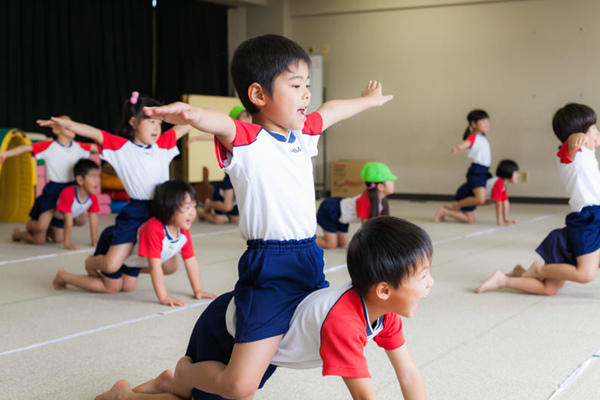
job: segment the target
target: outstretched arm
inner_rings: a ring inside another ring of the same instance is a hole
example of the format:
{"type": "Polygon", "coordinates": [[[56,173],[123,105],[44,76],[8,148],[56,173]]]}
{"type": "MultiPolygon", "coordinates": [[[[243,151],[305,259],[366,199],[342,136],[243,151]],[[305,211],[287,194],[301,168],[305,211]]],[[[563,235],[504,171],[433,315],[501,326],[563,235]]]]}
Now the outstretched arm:
{"type": "Polygon", "coordinates": [[[377,81],[372,80],[368,82],[366,89],[362,91],[361,96],[353,99],[339,100],[335,100],[329,101],[321,105],[317,111],[321,115],[323,122],[323,131],[338,122],[351,117],[361,112],[371,108],[383,105],[392,99],[393,95],[382,95],[382,85],[377,81]]]}
{"type": "Polygon", "coordinates": [[[0,152],[0,164],[1,164],[8,158],[19,155],[29,152],[33,149],[31,145],[21,145],[9,150],[4,152],[0,152]]]}
{"type": "Polygon", "coordinates": [[[177,140],[186,135],[191,130],[192,126],[190,125],[177,125],[172,128],[173,129],[175,130],[177,140]]]}
{"type": "Polygon", "coordinates": [[[93,140],[97,143],[101,145],[103,144],[103,137],[102,132],[98,129],[89,125],[69,120],[53,117],[49,120],[38,120],[37,122],[39,126],[46,127],[50,127],[50,128],[59,126],[69,130],[79,135],[93,140]]]}
{"type": "Polygon", "coordinates": [[[426,399],[426,394],[424,382],[421,372],[410,354],[406,345],[406,344],[398,348],[386,352],[391,363],[396,373],[397,378],[401,388],[403,396],[405,400],[422,400],[426,399]]]}
{"type": "Polygon", "coordinates": [[[584,146],[588,145],[588,140],[584,133],[574,133],[569,136],[567,142],[567,155],[570,160],[574,160],[575,157],[579,149],[584,146]]]}
{"type": "Polygon", "coordinates": [[[350,392],[352,399],[357,400],[376,400],[377,398],[376,392],[371,378],[343,378],[345,384],[350,392]]]}
{"type": "Polygon", "coordinates": [[[236,130],[235,125],[232,119],[223,113],[213,110],[190,105],[182,102],[176,102],[164,106],[156,107],[144,107],[144,111],[147,116],[160,119],[169,123],[177,125],[190,125],[199,130],[213,134],[227,149],[231,150],[236,130]]]}
{"type": "Polygon", "coordinates": [[[463,150],[468,148],[471,146],[471,142],[469,140],[465,140],[458,145],[454,146],[451,150],[451,154],[454,154],[461,150],[463,150]]]}
{"type": "Polygon", "coordinates": [[[191,285],[194,292],[194,297],[197,299],[208,298],[212,299],[218,297],[212,293],[208,293],[203,291],[200,277],[199,268],[198,262],[195,256],[189,258],[184,260],[184,263],[189,280],[191,285]]]}

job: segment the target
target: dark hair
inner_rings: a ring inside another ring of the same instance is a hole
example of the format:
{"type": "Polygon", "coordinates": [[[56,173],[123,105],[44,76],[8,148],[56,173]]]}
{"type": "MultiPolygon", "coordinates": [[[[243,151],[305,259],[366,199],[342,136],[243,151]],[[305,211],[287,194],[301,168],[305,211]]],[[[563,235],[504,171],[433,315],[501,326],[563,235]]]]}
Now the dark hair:
{"type": "Polygon", "coordinates": [[[73,168],[74,177],[82,176],[80,177],[84,178],[92,170],[97,170],[101,167],[95,162],[89,159],[81,158],[75,164],[73,168]]]}
{"type": "Polygon", "coordinates": [[[132,140],[134,139],[134,129],[129,122],[131,117],[138,119],[145,119],[149,118],[143,111],[143,107],[150,107],[159,106],[162,104],[151,97],[143,96],[139,96],[136,103],[132,104],[129,98],[123,102],[121,118],[116,129],[116,134],[127,139],[132,140]]]}
{"type": "MultiPolygon", "coordinates": [[[[379,215],[379,197],[377,191],[377,185],[384,182],[366,182],[370,207],[369,219],[375,217],[379,215]]],[[[383,209],[381,215],[389,215],[389,203],[387,197],[384,197],[381,202],[383,209]]]]}
{"type": "Polygon", "coordinates": [[[596,114],[593,109],[586,105],[575,103],[569,103],[555,112],[553,119],[552,124],[555,135],[561,142],[565,142],[570,135],[574,133],[585,133],[592,125],[596,124],[597,119],[596,114]]]}
{"type": "Polygon", "coordinates": [[[470,111],[468,115],[467,116],[468,125],[466,129],[463,134],[463,140],[466,140],[467,138],[471,133],[471,124],[472,122],[476,122],[482,119],[489,119],[489,116],[487,112],[481,109],[475,109],[471,111],[470,111]]]}
{"type": "Polygon", "coordinates": [[[182,205],[188,194],[192,200],[195,201],[196,195],[194,188],[189,183],[179,180],[169,180],[156,186],[153,198],[151,204],[153,216],[165,225],[170,223],[171,219],[175,213],[182,205]]]}
{"type": "Polygon", "coordinates": [[[504,179],[508,179],[512,178],[514,172],[519,170],[518,164],[514,161],[509,159],[505,159],[500,161],[497,167],[496,172],[496,176],[504,179]]]}
{"type": "Polygon", "coordinates": [[[365,296],[371,287],[381,282],[386,282],[396,289],[406,277],[415,272],[418,262],[423,259],[431,259],[433,251],[432,243],[427,233],[421,228],[407,221],[391,216],[381,216],[369,220],[355,233],[348,247],[347,264],[353,287],[361,296],[365,296]]]}
{"type": "Polygon", "coordinates": [[[269,34],[247,40],[238,46],[234,53],[231,68],[232,79],[238,95],[243,105],[250,114],[258,112],[258,108],[251,102],[248,96],[248,89],[252,83],[259,83],[267,95],[272,95],[274,79],[280,74],[288,70],[290,65],[300,62],[305,62],[309,67],[311,63],[310,57],[302,47],[295,42],[282,36],[269,34]]]}

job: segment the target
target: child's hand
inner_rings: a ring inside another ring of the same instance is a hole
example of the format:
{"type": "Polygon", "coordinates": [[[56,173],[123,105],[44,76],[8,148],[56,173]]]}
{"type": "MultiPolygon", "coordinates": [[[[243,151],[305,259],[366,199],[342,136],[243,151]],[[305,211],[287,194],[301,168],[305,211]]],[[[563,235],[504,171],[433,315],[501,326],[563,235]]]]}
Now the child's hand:
{"type": "Polygon", "coordinates": [[[201,111],[198,107],[194,107],[186,103],[180,102],[176,102],[164,106],[156,107],[144,107],[143,111],[149,118],[156,118],[175,125],[184,125],[193,124],[201,118],[201,111]]]}
{"type": "Polygon", "coordinates": [[[6,159],[7,158],[5,154],[4,153],[0,153],[0,164],[4,163],[4,162],[6,159]]]}
{"type": "Polygon", "coordinates": [[[370,80],[367,85],[366,89],[361,92],[361,97],[369,98],[375,106],[380,106],[386,103],[392,99],[394,95],[382,95],[382,87],[379,81],[370,80]]]}
{"type": "Polygon", "coordinates": [[[51,127],[49,128],[59,127],[68,128],[69,124],[71,121],[65,119],[53,117],[52,116],[50,120],[36,120],[37,124],[43,127],[51,127]]]}
{"type": "Polygon", "coordinates": [[[183,306],[187,305],[187,303],[183,301],[173,297],[167,296],[167,297],[161,300],[160,301],[161,304],[171,306],[169,307],[178,306],[183,306]]]}
{"type": "Polygon", "coordinates": [[[64,247],[65,249],[70,250],[80,250],[80,247],[76,245],[72,244],[66,244],[65,242],[64,247]]]}
{"type": "Polygon", "coordinates": [[[197,299],[204,299],[202,298],[209,299],[213,299],[217,297],[217,295],[216,294],[200,291],[196,292],[195,291],[194,297],[197,299]]]}
{"type": "Polygon", "coordinates": [[[576,133],[569,136],[567,144],[569,153],[570,152],[576,152],[582,147],[587,144],[587,138],[585,134],[583,133],[576,133]]]}
{"type": "Polygon", "coordinates": [[[460,149],[460,147],[458,146],[454,146],[453,148],[452,146],[451,153],[452,154],[453,154],[457,153],[460,149]]]}

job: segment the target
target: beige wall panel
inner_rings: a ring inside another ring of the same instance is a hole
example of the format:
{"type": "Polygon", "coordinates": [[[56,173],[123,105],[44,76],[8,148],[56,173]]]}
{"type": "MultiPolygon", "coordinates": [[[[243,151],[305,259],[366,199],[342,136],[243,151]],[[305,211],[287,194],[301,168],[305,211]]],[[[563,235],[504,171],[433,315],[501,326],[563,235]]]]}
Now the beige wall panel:
{"type": "Polygon", "coordinates": [[[472,108],[483,108],[491,114],[492,129],[489,134],[493,160],[492,173],[501,158],[513,158],[528,175],[528,183],[508,187],[511,195],[561,197],[566,196],[557,174],[554,155],[559,144],[551,129],[551,117],[556,109],[570,101],[587,103],[596,109],[600,106],[600,53],[600,25],[596,22],[600,11],[600,2],[593,0],[532,0],[528,1],[488,2],[450,6],[349,13],[310,17],[290,17],[292,37],[305,47],[328,45],[329,51],[324,57],[324,82],[328,99],[358,96],[369,79],[382,80],[385,93],[394,93],[395,99],[388,104],[330,128],[328,134],[328,159],[370,159],[385,162],[399,177],[396,192],[425,193],[453,193],[463,181],[469,162],[465,152],[450,156],[450,148],[459,142],[466,125],[466,115],[472,108]]]}
{"type": "MultiPolygon", "coordinates": [[[[190,138],[201,135],[206,138],[206,140],[194,142],[184,149],[184,163],[187,159],[188,182],[202,182],[202,167],[205,166],[209,169],[209,181],[219,181],[223,179],[224,173],[217,163],[213,136],[195,129],[192,129],[190,133],[188,134],[190,138]]],[[[228,114],[233,107],[241,104],[238,98],[234,97],[211,96],[199,95],[184,95],[184,101],[190,104],[199,106],[219,111],[228,114]]]]}

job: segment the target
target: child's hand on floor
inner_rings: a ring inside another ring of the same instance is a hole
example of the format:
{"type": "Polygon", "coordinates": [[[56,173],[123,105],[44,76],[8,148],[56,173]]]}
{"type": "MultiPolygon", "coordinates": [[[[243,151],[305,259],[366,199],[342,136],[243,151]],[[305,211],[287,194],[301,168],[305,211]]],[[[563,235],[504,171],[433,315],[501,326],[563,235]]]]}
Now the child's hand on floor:
{"type": "Polygon", "coordinates": [[[202,298],[209,299],[213,299],[217,297],[217,295],[212,293],[200,291],[197,292],[196,291],[194,297],[197,299],[204,299],[202,298]]]}
{"type": "Polygon", "coordinates": [[[161,304],[171,306],[169,307],[178,306],[183,306],[187,305],[187,303],[183,301],[173,297],[167,296],[167,297],[161,300],[160,301],[161,304]]]}

